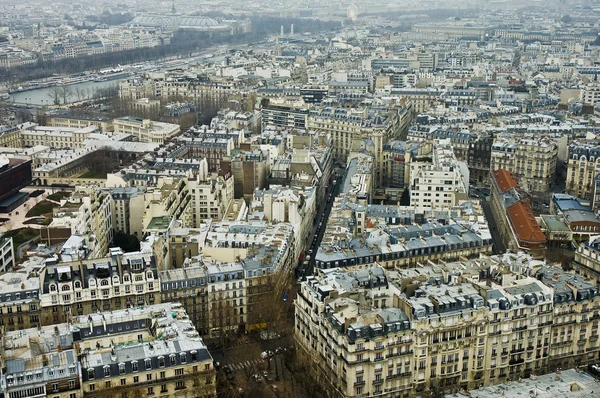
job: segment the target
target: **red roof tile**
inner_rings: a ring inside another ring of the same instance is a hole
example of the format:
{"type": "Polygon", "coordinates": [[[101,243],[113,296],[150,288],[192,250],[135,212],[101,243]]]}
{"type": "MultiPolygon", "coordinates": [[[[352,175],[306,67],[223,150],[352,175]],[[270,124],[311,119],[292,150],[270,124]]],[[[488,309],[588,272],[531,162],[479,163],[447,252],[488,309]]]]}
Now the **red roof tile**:
{"type": "Polygon", "coordinates": [[[536,220],[531,209],[520,202],[517,202],[507,208],[508,217],[519,240],[533,243],[537,242],[542,243],[546,241],[546,238],[536,220]]]}
{"type": "Polygon", "coordinates": [[[498,170],[494,170],[493,173],[494,179],[499,189],[500,193],[503,193],[513,188],[517,188],[518,186],[517,182],[509,171],[504,169],[500,169],[498,170]]]}

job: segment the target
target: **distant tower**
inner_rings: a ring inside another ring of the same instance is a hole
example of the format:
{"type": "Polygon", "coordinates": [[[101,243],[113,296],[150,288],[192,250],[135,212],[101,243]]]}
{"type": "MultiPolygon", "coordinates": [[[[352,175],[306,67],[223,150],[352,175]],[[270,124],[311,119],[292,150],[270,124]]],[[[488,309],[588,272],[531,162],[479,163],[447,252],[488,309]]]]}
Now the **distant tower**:
{"type": "Polygon", "coordinates": [[[173,0],[172,3],[172,8],[171,12],[172,14],[176,14],[175,4],[175,0],[173,0]]]}
{"type": "Polygon", "coordinates": [[[275,56],[282,56],[282,51],[281,47],[279,43],[279,39],[277,38],[276,37],[275,50],[275,56]]]}
{"type": "Polygon", "coordinates": [[[290,33],[292,35],[294,35],[294,24],[291,24],[290,33]]]}
{"type": "Polygon", "coordinates": [[[284,25],[281,25],[280,28],[280,36],[283,37],[284,35],[284,25]]]}

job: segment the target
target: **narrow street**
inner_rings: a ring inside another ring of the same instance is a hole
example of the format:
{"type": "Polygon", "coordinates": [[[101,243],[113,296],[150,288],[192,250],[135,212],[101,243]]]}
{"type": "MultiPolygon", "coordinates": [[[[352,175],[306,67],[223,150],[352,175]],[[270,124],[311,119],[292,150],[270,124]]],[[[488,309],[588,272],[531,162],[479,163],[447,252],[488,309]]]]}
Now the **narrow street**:
{"type": "Polygon", "coordinates": [[[498,230],[496,227],[497,223],[494,218],[491,209],[489,202],[485,199],[489,198],[481,198],[482,207],[492,236],[494,250],[494,254],[498,254],[505,253],[506,249],[503,242],[498,230]]]}
{"type": "Polygon", "coordinates": [[[325,201],[321,202],[314,219],[311,234],[309,234],[306,249],[306,254],[311,257],[307,267],[306,263],[300,265],[296,273],[297,277],[313,275],[314,269],[314,258],[322,240],[331,211],[335,199],[339,193],[342,186],[343,179],[345,178],[345,169],[338,167],[334,167],[330,184],[330,189],[326,194],[325,201]]]}

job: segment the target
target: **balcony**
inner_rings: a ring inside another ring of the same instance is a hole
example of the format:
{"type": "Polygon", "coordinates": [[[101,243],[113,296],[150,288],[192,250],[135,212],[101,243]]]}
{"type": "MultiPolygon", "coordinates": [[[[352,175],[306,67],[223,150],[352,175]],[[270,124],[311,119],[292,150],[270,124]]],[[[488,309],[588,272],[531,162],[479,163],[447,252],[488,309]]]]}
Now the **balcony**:
{"type": "Polygon", "coordinates": [[[357,386],[364,386],[366,384],[364,380],[362,381],[358,381],[354,383],[355,388],[357,386]]]}

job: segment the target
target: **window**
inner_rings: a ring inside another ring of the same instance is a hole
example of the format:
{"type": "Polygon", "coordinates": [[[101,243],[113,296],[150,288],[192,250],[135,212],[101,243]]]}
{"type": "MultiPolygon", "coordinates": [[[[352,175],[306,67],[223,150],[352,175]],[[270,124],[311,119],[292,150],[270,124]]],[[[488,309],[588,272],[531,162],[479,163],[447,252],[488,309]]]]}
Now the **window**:
{"type": "Polygon", "coordinates": [[[110,377],[110,368],[109,366],[105,366],[104,369],[104,377],[110,377]]]}
{"type": "Polygon", "coordinates": [[[176,364],[176,356],[174,355],[170,355],[170,365],[172,366],[176,364]]]}
{"type": "Polygon", "coordinates": [[[185,364],[186,362],[186,353],[181,353],[180,356],[180,363],[185,364]]]}
{"type": "Polygon", "coordinates": [[[132,361],[132,370],[133,372],[137,372],[138,370],[138,362],[136,361],[132,361]]]}
{"type": "Polygon", "coordinates": [[[119,363],[119,374],[121,375],[125,373],[125,364],[123,363],[119,363]]]}
{"type": "Polygon", "coordinates": [[[153,387],[151,386],[149,387],[148,388],[148,395],[154,395],[153,387]]]}
{"type": "Polygon", "coordinates": [[[175,369],[175,375],[178,376],[182,376],[184,373],[184,369],[182,368],[177,368],[179,369],[175,369]]]}
{"type": "Polygon", "coordinates": [[[167,376],[166,375],[165,371],[161,371],[160,374],[160,378],[163,379],[167,376]]]}
{"type": "Polygon", "coordinates": [[[185,388],[185,386],[184,381],[177,381],[176,384],[176,389],[181,389],[185,388]]]}
{"type": "Polygon", "coordinates": [[[120,379],[120,384],[123,386],[127,385],[126,384],[126,380],[127,379],[124,378],[120,379]]]}
{"type": "Polygon", "coordinates": [[[146,370],[150,370],[152,368],[151,361],[148,357],[146,360],[145,358],[145,366],[146,370]]]}
{"type": "Polygon", "coordinates": [[[89,368],[88,371],[88,380],[94,380],[95,376],[94,370],[93,368],[89,368]]]}
{"type": "Polygon", "coordinates": [[[160,367],[165,367],[165,360],[164,356],[160,356],[158,359],[159,368],[160,367]]]}

